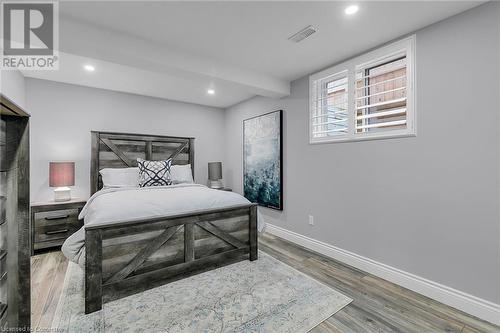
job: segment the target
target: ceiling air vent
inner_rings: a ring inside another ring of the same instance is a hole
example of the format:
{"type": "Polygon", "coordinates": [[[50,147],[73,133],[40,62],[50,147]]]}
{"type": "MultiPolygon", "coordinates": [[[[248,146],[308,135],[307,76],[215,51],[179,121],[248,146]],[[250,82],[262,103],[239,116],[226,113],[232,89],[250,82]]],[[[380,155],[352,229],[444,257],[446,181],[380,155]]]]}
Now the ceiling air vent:
{"type": "Polygon", "coordinates": [[[289,40],[297,43],[305,39],[310,36],[318,30],[312,26],[310,25],[296,33],[287,39],[289,40]]]}

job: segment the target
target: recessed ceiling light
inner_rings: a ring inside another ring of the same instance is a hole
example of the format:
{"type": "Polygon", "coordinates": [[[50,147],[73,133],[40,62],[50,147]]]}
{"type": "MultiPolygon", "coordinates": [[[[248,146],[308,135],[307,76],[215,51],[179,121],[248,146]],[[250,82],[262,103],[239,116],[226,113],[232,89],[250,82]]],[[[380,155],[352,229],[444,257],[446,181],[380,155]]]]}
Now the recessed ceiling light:
{"type": "Polygon", "coordinates": [[[359,6],[357,5],[351,5],[345,8],[345,14],[348,15],[352,15],[359,11],[359,6]]]}
{"type": "Polygon", "coordinates": [[[212,95],[214,95],[215,94],[215,90],[213,89],[208,89],[207,92],[207,94],[212,95]]]}
{"type": "Polygon", "coordinates": [[[86,71],[91,72],[95,71],[95,67],[91,65],[85,65],[84,68],[86,71]]]}

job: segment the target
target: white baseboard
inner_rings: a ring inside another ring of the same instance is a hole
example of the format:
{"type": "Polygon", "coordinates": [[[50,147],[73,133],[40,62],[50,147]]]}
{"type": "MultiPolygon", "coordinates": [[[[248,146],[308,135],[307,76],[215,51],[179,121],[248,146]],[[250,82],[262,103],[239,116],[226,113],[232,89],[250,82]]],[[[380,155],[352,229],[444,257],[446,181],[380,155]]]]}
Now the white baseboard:
{"type": "Polygon", "coordinates": [[[356,254],[308,237],[282,228],[271,224],[266,224],[266,232],[277,236],[337,260],[411,290],[450,306],[487,321],[500,326],[500,305],[457,290],[438,283],[415,275],[356,254]]]}

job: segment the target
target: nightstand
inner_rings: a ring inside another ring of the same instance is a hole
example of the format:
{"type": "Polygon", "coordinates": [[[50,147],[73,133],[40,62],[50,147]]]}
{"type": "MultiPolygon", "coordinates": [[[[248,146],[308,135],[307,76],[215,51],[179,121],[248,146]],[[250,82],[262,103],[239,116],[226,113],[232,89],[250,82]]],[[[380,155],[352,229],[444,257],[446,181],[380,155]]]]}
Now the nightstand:
{"type": "Polygon", "coordinates": [[[38,250],[60,247],[67,238],[83,226],[83,221],[78,221],[78,216],[85,204],[87,200],[79,199],[72,199],[71,201],[61,202],[54,202],[32,203],[31,206],[31,252],[32,256],[38,250]]]}

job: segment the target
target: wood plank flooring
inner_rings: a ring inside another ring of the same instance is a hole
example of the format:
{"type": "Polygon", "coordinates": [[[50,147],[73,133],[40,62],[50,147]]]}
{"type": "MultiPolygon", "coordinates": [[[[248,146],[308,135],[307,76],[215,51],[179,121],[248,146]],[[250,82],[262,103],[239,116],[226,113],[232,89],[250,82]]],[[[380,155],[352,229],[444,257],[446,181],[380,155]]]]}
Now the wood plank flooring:
{"type": "Polygon", "coordinates": [[[62,252],[58,251],[41,254],[31,257],[31,325],[33,329],[40,328],[50,328],[53,317],[60,297],[68,263],[62,252]]]}
{"type": "MultiPolygon", "coordinates": [[[[313,329],[312,333],[416,332],[421,333],[429,332],[484,333],[500,333],[500,328],[433,300],[359,270],[323,256],[269,234],[259,237],[260,249],[296,269],[352,298],[355,301],[313,329]]],[[[59,299],[67,265],[67,261],[59,251],[42,254],[32,257],[32,328],[46,328],[50,326],[59,299]]]]}

